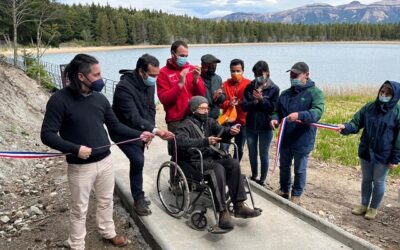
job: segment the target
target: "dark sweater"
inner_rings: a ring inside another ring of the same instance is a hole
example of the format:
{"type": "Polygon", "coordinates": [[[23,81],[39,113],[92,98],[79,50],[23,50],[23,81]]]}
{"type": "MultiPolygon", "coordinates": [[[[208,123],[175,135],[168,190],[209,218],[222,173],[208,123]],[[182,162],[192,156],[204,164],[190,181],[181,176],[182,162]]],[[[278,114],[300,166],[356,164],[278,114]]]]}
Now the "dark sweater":
{"type": "Polygon", "coordinates": [[[48,101],[41,131],[41,139],[44,144],[63,153],[71,153],[65,157],[68,163],[77,164],[86,164],[96,162],[101,160],[108,156],[111,152],[109,147],[105,147],[100,149],[93,149],[91,156],[86,160],[78,158],[79,149],[81,145],[94,148],[110,144],[107,133],[104,127],[104,123],[110,132],[122,135],[132,139],[140,136],[141,132],[129,128],[119,122],[112,110],[109,101],[101,94],[93,91],[91,95],[87,96],[79,95],[74,94],[69,88],[65,88],[56,92],[48,101]]]}

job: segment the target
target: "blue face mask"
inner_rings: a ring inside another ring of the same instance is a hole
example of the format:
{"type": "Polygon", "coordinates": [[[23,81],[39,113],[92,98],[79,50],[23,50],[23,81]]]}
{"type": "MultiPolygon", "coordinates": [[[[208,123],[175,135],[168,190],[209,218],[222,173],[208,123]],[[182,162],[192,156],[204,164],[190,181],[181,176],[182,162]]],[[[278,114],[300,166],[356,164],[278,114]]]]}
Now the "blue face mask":
{"type": "Polygon", "coordinates": [[[97,80],[92,82],[89,88],[93,91],[100,92],[101,92],[101,91],[105,85],[105,84],[102,78],[101,78],[97,80]]]}
{"type": "Polygon", "coordinates": [[[256,78],[256,79],[258,83],[263,83],[266,79],[264,76],[260,76],[256,78]]]}
{"type": "Polygon", "coordinates": [[[379,95],[379,101],[383,103],[388,103],[392,98],[392,96],[387,96],[379,95]]]}
{"type": "Polygon", "coordinates": [[[150,87],[155,85],[156,83],[156,77],[148,76],[148,78],[146,79],[144,79],[144,83],[145,85],[150,87]]]}
{"type": "Polygon", "coordinates": [[[176,63],[179,67],[183,67],[188,61],[188,58],[186,57],[177,56],[176,63]]]}
{"type": "Polygon", "coordinates": [[[290,79],[291,85],[292,86],[301,86],[302,84],[301,80],[297,79],[290,79]]]}

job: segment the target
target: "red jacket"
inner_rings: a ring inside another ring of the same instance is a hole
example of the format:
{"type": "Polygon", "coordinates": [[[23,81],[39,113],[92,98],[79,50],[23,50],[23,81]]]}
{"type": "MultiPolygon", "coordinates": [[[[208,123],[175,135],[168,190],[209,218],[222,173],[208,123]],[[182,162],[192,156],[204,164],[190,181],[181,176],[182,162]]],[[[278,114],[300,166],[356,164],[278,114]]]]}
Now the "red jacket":
{"type": "Polygon", "coordinates": [[[158,97],[160,101],[163,105],[166,113],[166,123],[183,120],[188,113],[189,115],[189,109],[188,104],[191,97],[196,95],[205,96],[206,90],[203,82],[200,76],[198,79],[197,84],[193,84],[193,71],[195,66],[188,64],[188,63],[181,68],[180,68],[170,59],[168,59],[166,66],[162,67],[159,74],[157,78],[157,91],[158,97]],[[185,85],[181,89],[178,84],[180,77],[180,72],[185,68],[189,68],[189,72],[186,76],[186,81],[185,85]]]}
{"type": "Polygon", "coordinates": [[[245,89],[247,86],[251,81],[250,80],[243,77],[241,81],[237,84],[232,83],[231,79],[229,79],[223,83],[223,87],[226,95],[226,99],[222,105],[220,106],[222,107],[224,113],[230,106],[230,101],[234,98],[232,97],[236,96],[239,102],[237,106],[236,105],[237,115],[237,120],[233,123],[240,123],[241,125],[245,125],[246,123],[246,118],[247,112],[242,111],[242,105],[244,93],[245,89]]]}

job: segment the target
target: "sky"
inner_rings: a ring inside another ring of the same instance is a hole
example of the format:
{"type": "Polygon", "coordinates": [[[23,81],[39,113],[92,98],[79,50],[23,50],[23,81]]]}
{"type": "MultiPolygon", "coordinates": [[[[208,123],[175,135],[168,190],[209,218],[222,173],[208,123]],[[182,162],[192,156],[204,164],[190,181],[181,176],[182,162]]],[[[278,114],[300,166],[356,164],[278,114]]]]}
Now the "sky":
{"type": "MultiPolygon", "coordinates": [[[[70,4],[77,3],[85,4],[86,3],[99,3],[103,5],[109,4],[110,6],[117,7],[130,7],[138,9],[148,9],[161,10],[173,14],[186,15],[202,18],[210,18],[222,16],[237,12],[255,12],[259,13],[274,12],[285,10],[302,6],[307,4],[320,3],[326,3],[334,6],[348,3],[352,0],[269,0],[58,0],[58,2],[70,4]]],[[[363,4],[369,4],[380,0],[358,0],[363,4]]]]}

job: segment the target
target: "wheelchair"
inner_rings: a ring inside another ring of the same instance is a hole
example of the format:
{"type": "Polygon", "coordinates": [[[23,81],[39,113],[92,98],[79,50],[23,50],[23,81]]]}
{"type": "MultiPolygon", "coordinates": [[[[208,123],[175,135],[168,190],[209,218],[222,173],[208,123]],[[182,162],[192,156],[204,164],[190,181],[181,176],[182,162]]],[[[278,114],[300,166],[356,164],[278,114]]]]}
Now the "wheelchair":
{"type": "MultiPolygon", "coordinates": [[[[191,177],[186,177],[184,172],[179,165],[172,161],[164,162],[160,167],[157,176],[157,192],[163,206],[168,214],[176,218],[190,218],[189,224],[193,229],[201,231],[205,230],[208,225],[207,212],[207,208],[212,207],[215,223],[208,227],[208,232],[216,234],[222,234],[231,231],[219,228],[218,224],[219,214],[216,208],[212,191],[211,186],[204,173],[203,154],[198,148],[190,148],[189,152],[199,155],[200,163],[200,172],[196,178],[191,177]]],[[[242,174],[246,194],[250,197],[253,209],[263,211],[259,208],[255,207],[255,204],[248,178],[242,174]]],[[[230,213],[233,213],[234,206],[227,192],[227,207],[230,213]]],[[[181,162],[182,167],[190,168],[190,164],[186,163],[187,166],[183,166],[183,162],[181,162]]],[[[237,151],[237,145],[232,143],[236,149],[237,151]]]]}

